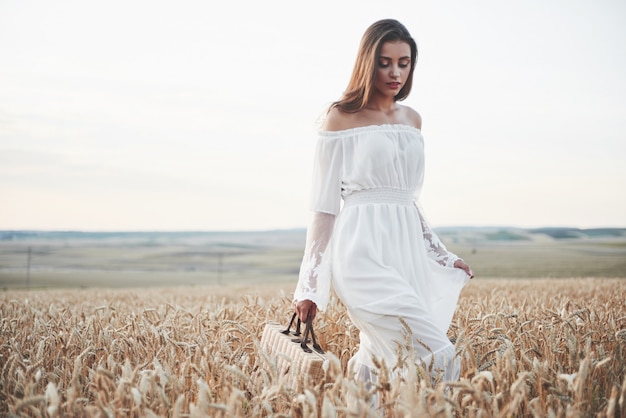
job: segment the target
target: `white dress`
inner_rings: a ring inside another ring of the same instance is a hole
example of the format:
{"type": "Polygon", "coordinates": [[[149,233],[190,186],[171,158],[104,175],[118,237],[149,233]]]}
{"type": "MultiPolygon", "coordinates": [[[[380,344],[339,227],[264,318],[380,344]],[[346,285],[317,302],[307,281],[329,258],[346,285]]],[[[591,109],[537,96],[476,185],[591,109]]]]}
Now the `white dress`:
{"type": "Polygon", "coordinates": [[[394,124],[366,126],[339,131],[320,131],[316,150],[311,201],[313,220],[307,232],[307,241],[294,300],[313,300],[322,311],[326,308],[332,287],[347,309],[351,319],[360,331],[359,350],[350,361],[350,369],[359,379],[372,380],[375,368],[372,358],[384,361],[389,368],[396,364],[398,343],[406,341],[400,317],[411,328],[413,349],[427,365],[433,360],[435,368],[444,380],[457,380],[459,375],[459,362],[447,334],[460,292],[469,279],[465,271],[452,267],[458,257],[449,252],[430,228],[417,205],[424,178],[424,143],[420,130],[411,126],[394,124]]]}

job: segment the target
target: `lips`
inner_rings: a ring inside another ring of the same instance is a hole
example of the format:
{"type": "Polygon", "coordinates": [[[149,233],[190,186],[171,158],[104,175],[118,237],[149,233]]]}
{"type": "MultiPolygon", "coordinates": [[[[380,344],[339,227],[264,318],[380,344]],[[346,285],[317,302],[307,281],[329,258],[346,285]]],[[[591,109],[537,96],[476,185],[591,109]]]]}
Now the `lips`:
{"type": "Polygon", "coordinates": [[[385,83],[390,87],[388,88],[395,89],[399,89],[401,85],[401,83],[397,82],[388,82],[390,83],[385,83]]]}

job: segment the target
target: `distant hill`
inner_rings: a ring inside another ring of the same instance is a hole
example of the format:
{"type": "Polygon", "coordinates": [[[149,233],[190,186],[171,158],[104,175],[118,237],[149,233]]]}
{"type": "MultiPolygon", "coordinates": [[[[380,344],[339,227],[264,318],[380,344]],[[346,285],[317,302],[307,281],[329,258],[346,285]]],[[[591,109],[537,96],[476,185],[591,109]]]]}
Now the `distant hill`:
{"type": "MultiPolygon", "coordinates": [[[[104,231],[45,231],[11,230],[0,231],[0,242],[41,242],[52,241],[79,242],[109,245],[133,245],[152,246],[177,244],[182,245],[247,246],[252,248],[267,247],[303,247],[307,231],[303,228],[292,229],[260,231],[104,231]]],[[[465,243],[529,242],[551,240],[625,239],[626,239],[626,228],[598,228],[584,229],[564,227],[520,228],[503,226],[475,227],[458,226],[434,228],[437,234],[446,242],[465,243]]]]}
{"type": "Polygon", "coordinates": [[[534,234],[544,234],[556,239],[586,238],[601,237],[626,237],[626,228],[598,228],[588,229],[568,228],[554,227],[552,228],[540,228],[528,230],[534,234]]]}
{"type": "Polygon", "coordinates": [[[25,242],[64,242],[73,243],[77,242],[104,245],[135,245],[148,246],[171,245],[204,245],[228,247],[237,246],[247,246],[255,248],[262,247],[280,247],[303,246],[306,233],[305,229],[286,229],[284,230],[256,231],[109,231],[103,232],[95,231],[0,231],[0,241],[25,242]]]}
{"type": "Polygon", "coordinates": [[[565,227],[523,228],[506,227],[443,227],[434,229],[442,239],[447,239],[457,243],[470,242],[512,242],[556,240],[576,240],[599,239],[626,239],[626,228],[599,228],[585,229],[565,227]]]}

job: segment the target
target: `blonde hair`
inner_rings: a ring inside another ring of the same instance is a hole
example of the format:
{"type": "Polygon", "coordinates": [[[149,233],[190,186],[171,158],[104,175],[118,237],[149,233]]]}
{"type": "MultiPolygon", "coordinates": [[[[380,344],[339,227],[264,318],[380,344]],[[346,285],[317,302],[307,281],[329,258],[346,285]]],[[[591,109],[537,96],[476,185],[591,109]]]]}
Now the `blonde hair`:
{"type": "Polygon", "coordinates": [[[366,31],[361,40],[354,68],[346,90],[338,101],[332,103],[329,110],[335,107],[345,112],[354,113],[364,108],[367,104],[373,90],[380,53],[383,43],[393,41],[400,41],[405,42],[411,47],[411,61],[410,72],[406,82],[394,99],[398,101],[405,99],[411,91],[413,74],[417,56],[417,48],[416,43],[404,25],[393,19],[385,19],[373,23],[366,31]]]}

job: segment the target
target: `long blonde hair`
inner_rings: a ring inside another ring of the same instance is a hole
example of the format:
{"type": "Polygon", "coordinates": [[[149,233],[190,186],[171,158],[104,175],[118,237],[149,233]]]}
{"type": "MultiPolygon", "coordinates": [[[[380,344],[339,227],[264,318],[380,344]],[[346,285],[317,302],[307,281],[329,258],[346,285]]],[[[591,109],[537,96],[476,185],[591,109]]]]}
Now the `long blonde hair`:
{"type": "Polygon", "coordinates": [[[345,112],[352,113],[357,112],[365,107],[372,93],[382,44],[391,41],[400,41],[405,42],[411,47],[411,65],[409,75],[406,82],[395,97],[395,102],[405,99],[411,91],[413,74],[417,57],[417,48],[416,43],[404,25],[394,19],[385,19],[373,23],[366,31],[362,37],[353,71],[347,88],[339,100],[331,104],[329,110],[336,107],[345,112]]]}

